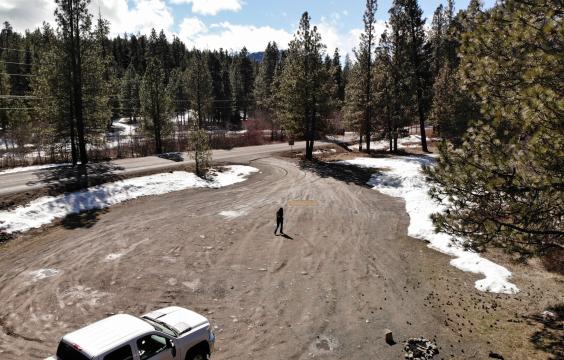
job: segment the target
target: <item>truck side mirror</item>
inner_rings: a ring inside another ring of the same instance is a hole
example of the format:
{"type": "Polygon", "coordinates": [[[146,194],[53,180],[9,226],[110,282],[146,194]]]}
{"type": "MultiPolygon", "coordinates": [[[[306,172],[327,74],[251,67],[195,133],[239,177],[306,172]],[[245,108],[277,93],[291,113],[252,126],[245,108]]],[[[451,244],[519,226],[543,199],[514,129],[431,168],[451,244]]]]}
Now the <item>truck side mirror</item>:
{"type": "Polygon", "coordinates": [[[173,357],[176,357],[177,352],[174,342],[172,340],[168,340],[168,345],[171,349],[171,353],[173,357]]]}

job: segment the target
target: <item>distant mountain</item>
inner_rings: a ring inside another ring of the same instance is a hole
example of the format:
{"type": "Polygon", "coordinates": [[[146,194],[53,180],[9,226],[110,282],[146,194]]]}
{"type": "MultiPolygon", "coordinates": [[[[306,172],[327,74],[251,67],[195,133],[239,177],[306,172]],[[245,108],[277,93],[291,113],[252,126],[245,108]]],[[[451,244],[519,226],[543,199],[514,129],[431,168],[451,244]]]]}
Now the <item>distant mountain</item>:
{"type": "Polygon", "coordinates": [[[264,56],[264,52],[253,52],[255,53],[251,53],[247,56],[252,60],[258,62],[262,62],[264,56]]]}

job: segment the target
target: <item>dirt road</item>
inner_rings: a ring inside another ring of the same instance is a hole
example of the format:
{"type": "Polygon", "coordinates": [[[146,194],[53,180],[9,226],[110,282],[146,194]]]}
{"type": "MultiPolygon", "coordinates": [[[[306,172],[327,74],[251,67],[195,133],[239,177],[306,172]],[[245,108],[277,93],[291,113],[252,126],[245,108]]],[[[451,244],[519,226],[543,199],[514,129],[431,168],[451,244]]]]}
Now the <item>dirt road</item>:
{"type": "Polygon", "coordinates": [[[262,171],[245,182],[227,188],[190,190],[134,200],[99,213],[91,213],[65,221],[60,225],[26,234],[0,247],[0,359],[36,359],[50,355],[63,334],[113,313],[122,312],[137,314],[172,304],[190,308],[209,316],[216,329],[218,350],[212,359],[402,359],[402,341],[410,337],[423,336],[436,341],[441,351],[439,358],[485,359],[490,351],[504,352],[510,359],[545,358],[547,354],[527,344],[530,334],[522,331],[522,322],[507,322],[516,308],[527,304],[532,307],[554,302],[558,292],[543,292],[540,298],[526,285],[538,280],[517,276],[516,280],[525,292],[515,297],[479,293],[472,286],[477,277],[448,266],[449,258],[427,248],[424,242],[406,237],[408,218],[402,202],[358,185],[300,169],[297,165],[275,157],[251,162],[262,171]],[[273,235],[276,208],[285,206],[285,229],[290,238],[273,235]],[[393,330],[398,345],[390,346],[382,340],[386,328],[393,330]],[[231,211],[230,218],[220,215],[221,211],[231,211]]]}

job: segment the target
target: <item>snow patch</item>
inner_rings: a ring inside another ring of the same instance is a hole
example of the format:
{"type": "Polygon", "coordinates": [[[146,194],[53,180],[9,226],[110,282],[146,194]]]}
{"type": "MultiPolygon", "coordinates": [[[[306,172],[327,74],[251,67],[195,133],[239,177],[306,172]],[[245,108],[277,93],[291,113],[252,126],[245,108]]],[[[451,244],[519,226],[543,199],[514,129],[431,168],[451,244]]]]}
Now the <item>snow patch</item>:
{"type": "Polygon", "coordinates": [[[0,171],[0,175],[2,175],[16,173],[28,171],[35,171],[53,168],[60,167],[69,166],[73,165],[69,163],[64,163],[62,164],[53,164],[39,165],[27,166],[17,167],[5,170],[0,171]]]}
{"type": "Polygon", "coordinates": [[[248,175],[259,170],[253,167],[239,165],[223,166],[222,171],[211,170],[209,179],[205,180],[192,173],[182,171],[178,171],[128,179],[99,185],[81,191],[55,196],[45,196],[32,201],[26,205],[10,210],[0,211],[0,232],[10,233],[21,232],[40,227],[53,221],[69,215],[95,209],[100,209],[129,200],[150,195],[158,195],[190,188],[218,188],[245,181],[248,175]]]}
{"type": "Polygon", "coordinates": [[[241,216],[246,214],[246,212],[241,210],[239,211],[222,211],[218,214],[228,219],[233,219],[241,216]]]}
{"type": "Polygon", "coordinates": [[[29,274],[32,278],[33,281],[36,281],[55,276],[59,273],[59,270],[50,268],[43,268],[45,269],[34,270],[36,271],[31,271],[29,274]]]}
{"type": "Polygon", "coordinates": [[[116,260],[120,258],[125,254],[121,253],[110,253],[105,257],[105,261],[111,261],[116,260]]]}
{"type": "Polygon", "coordinates": [[[422,165],[432,165],[435,160],[431,157],[395,157],[391,158],[359,158],[339,162],[363,167],[384,169],[384,173],[373,175],[368,184],[378,191],[387,195],[403,198],[405,202],[406,210],[410,217],[410,223],[408,229],[409,236],[426,240],[430,242],[429,247],[454,257],[449,263],[461,270],[484,275],[486,277],[475,282],[475,286],[478,290],[496,293],[513,294],[520,292],[518,288],[507,280],[511,277],[511,272],[504,267],[483,258],[473,251],[466,250],[452,241],[452,237],[444,233],[435,233],[433,224],[430,215],[444,210],[444,206],[433,201],[428,194],[429,188],[421,171],[422,165]]]}

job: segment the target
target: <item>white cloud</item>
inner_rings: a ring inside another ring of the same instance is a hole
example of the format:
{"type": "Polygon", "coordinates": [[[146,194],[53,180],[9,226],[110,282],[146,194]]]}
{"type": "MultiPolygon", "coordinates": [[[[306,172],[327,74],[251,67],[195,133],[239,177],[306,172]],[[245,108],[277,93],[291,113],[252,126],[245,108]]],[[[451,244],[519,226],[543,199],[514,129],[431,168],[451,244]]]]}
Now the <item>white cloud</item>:
{"type": "Polygon", "coordinates": [[[54,1],[50,0],[26,0],[25,3],[20,0],[2,0],[0,3],[0,18],[3,21],[8,21],[16,31],[24,31],[27,29],[34,30],[39,27],[40,27],[44,20],[54,25],[54,12],[56,5],[54,1]]]}
{"type": "Polygon", "coordinates": [[[182,39],[193,39],[196,35],[207,32],[208,30],[206,26],[200,19],[194,17],[192,18],[185,18],[180,25],[179,38],[182,39]]]}
{"type": "Polygon", "coordinates": [[[221,48],[231,50],[239,50],[245,47],[251,52],[263,51],[269,41],[276,41],[284,49],[292,37],[292,33],[286,31],[282,29],[277,29],[267,26],[258,27],[253,25],[241,25],[224,22],[211,25],[206,29],[202,22],[194,18],[189,18],[189,23],[196,24],[191,30],[197,29],[198,31],[190,35],[185,31],[183,36],[182,28],[180,34],[180,39],[186,43],[188,47],[193,47],[204,49],[217,49],[221,48]]]}
{"type": "MultiPolygon", "coordinates": [[[[99,10],[103,17],[110,21],[112,35],[138,32],[148,34],[153,27],[158,30],[164,29],[168,36],[172,34],[171,28],[174,23],[174,19],[170,8],[166,5],[165,0],[133,0],[130,7],[127,0],[93,0],[90,4],[90,13],[97,17],[99,10]]],[[[55,2],[51,0],[28,0],[24,1],[18,0],[1,0],[0,5],[0,18],[8,20],[16,31],[24,32],[27,28],[32,30],[40,26],[44,20],[55,25],[54,16],[55,2]]]]}
{"type": "MultiPolygon", "coordinates": [[[[318,30],[321,35],[322,41],[327,47],[327,52],[331,55],[335,48],[339,48],[339,52],[343,58],[348,53],[352,60],[354,57],[353,49],[358,46],[360,35],[364,30],[360,28],[354,28],[346,32],[339,29],[339,23],[334,15],[331,15],[331,19],[321,18],[321,22],[317,24],[318,30]]],[[[386,25],[384,21],[377,21],[375,25],[375,33],[376,45],[378,42],[381,34],[385,31],[386,25]]]]}
{"type": "Polygon", "coordinates": [[[92,13],[97,14],[98,6],[103,17],[110,21],[111,29],[111,33],[114,35],[126,33],[136,33],[149,34],[153,27],[158,31],[163,29],[167,35],[171,35],[171,28],[174,23],[174,18],[170,9],[166,4],[164,0],[134,0],[132,4],[132,8],[129,8],[127,0],[99,0],[91,2],[91,7],[94,7],[92,13]]]}
{"type": "Polygon", "coordinates": [[[232,11],[236,12],[242,9],[243,0],[171,0],[171,2],[175,4],[190,3],[192,4],[192,12],[195,13],[205,15],[215,15],[221,11],[232,11]]]}

